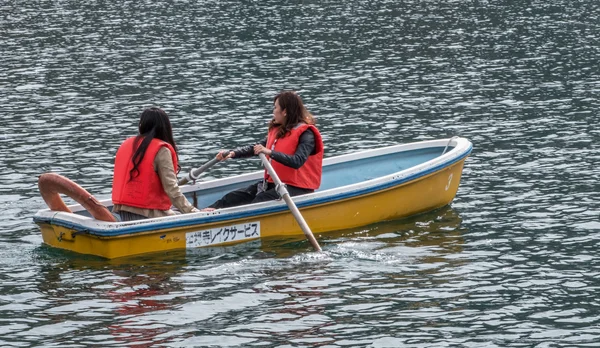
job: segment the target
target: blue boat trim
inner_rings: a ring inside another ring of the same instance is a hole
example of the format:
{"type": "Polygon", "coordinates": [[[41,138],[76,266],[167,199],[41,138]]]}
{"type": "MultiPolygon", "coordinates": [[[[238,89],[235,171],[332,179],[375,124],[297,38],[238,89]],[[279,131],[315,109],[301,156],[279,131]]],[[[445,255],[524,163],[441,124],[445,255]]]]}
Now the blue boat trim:
{"type": "MultiPolygon", "coordinates": [[[[280,206],[244,211],[233,214],[220,215],[204,217],[196,219],[172,221],[162,223],[150,224],[144,224],[110,231],[92,228],[60,219],[44,217],[34,217],[34,222],[39,223],[49,223],[78,231],[86,229],[89,234],[101,237],[110,237],[126,235],[141,232],[155,231],[184,226],[192,227],[196,225],[202,225],[210,223],[232,220],[249,217],[257,217],[289,210],[285,204],[280,206]]],[[[443,169],[463,160],[472,152],[472,144],[468,149],[461,155],[449,161],[443,162],[438,165],[403,178],[387,182],[383,184],[362,189],[320,198],[311,199],[303,202],[297,203],[297,207],[300,208],[312,206],[377,192],[412,181],[443,169]]]]}

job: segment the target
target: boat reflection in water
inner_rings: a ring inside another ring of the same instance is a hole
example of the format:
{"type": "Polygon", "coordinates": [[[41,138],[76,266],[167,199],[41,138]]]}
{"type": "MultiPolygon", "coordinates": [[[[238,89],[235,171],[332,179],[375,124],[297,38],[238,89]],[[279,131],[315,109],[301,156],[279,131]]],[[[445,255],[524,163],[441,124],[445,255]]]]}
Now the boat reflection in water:
{"type": "MultiPolygon", "coordinates": [[[[448,280],[441,270],[454,269],[465,261],[447,256],[462,253],[463,240],[460,215],[448,206],[432,212],[401,220],[380,222],[366,227],[339,231],[320,236],[325,253],[314,253],[304,238],[264,239],[226,247],[188,249],[109,260],[72,253],[59,252],[54,248],[42,247],[48,261],[41,271],[43,278],[37,284],[39,291],[48,298],[60,299],[57,308],[45,310],[50,320],[68,325],[73,315],[92,318],[84,329],[89,331],[88,339],[107,343],[133,345],[137,347],[153,346],[198,339],[226,320],[233,331],[249,332],[245,315],[267,300],[286,303],[271,310],[297,319],[299,326],[312,315],[332,309],[327,304],[342,301],[355,304],[379,302],[383,301],[394,308],[417,308],[422,303],[407,299],[418,293],[443,292],[448,280]],[[177,337],[173,337],[173,327],[194,327],[200,322],[207,324],[192,330],[183,329],[177,337]]],[[[284,326],[271,322],[269,315],[254,318],[251,330],[289,330],[284,326]]],[[[310,325],[325,326],[332,324],[326,321],[310,325]]]]}
{"type": "MultiPolygon", "coordinates": [[[[183,293],[183,284],[175,278],[186,270],[187,262],[184,251],[174,251],[168,254],[134,257],[118,260],[108,260],[76,254],[61,256],[68,257],[61,262],[44,266],[41,271],[43,278],[37,285],[39,291],[47,297],[60,299],[58,309],[48,311],[51,321],[62,322],[74,315],[95,319],[85,328],[90,332],[97,333],[100,340],[106,344],[119,342],[138,347],[148,347],[171,341],[171,337],[160,338],[159,336],[169,331],[170,327],[152,322],[145,323],[143,318],[148,312],[167,311],[176,307],[179,302],[178,297],[183,293]],[[106,339],[106,328],[114,339],[106,339]]],[[[89,340],[94,340],[93,336],[88,334],[89,340]]]]}
{"type": "MultiPolygon", "coordinates": [[[[444,255],[461,252],[464,241],[462,235],[465,230],[461,226],[462,220],[457,212],[448,205],[434,211],[403,219],[381,222],[358,228],[342,230],[321,235],[316,235],[322,244],[324,251],[332,255],[344,256],[354,253],[356,257],[361,258],[383,259],[387,257],[391,261],[406,261],[407,256],[414,256],[421,262],[438,262],[444,255]]],[[[282,239],[263,239],[260,249],[267,256],[287,258],[310,249],[310,244],[302,237],[282,239]]],[[[201,252],[213,252],[203,248],[201,252]]],[[[193,251],[200,252],[201,248],[193,251]]]]}

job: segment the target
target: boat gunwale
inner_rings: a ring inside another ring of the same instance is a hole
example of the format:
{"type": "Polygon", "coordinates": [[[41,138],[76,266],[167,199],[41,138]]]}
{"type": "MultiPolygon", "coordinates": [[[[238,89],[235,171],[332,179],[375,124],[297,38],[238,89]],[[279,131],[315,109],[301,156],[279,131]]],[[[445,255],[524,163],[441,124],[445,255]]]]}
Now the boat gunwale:
{"type": "MultiPolygon", "coordinates": [[[[397,172],[352,184],[333,188],[300,196],[294,199],[298,208],[306,208],[377,193],[421,179],[453,165],[467,158],[472,150],[472,143],[463,137],[454,139],[442,139],[395,145],[332,157],[324,160],[324,166],[367,158],[376,155],[376,156],[434,147],[440,147],[449,143],[454,146],[451,150],[442,155],[397,172]]],[[[159,231],[181,227],[189,227],[219,223],[225,221],[233,221],[253,217],[259,218],[263,216],[282,212],[288,210],[287,205],[280,200],[252,204],[252,208],[248,209],[248,205],[216,210],[211,212],[204,212],[125,222],[108,222],[100,221],[78,214],[52,211],[48,209],[39,210],[34,217],[34,222],[60,226],[100,237],[115,237],[159,231]]],[[[227,185],[233,183],[250,179],[257,175],[262,175],[262,171],[258,171],[191,185],[182,189],[183,193],[227,185]]],[[[71,207],[76,209],[79,205],[72,205],[71,207]]]]}

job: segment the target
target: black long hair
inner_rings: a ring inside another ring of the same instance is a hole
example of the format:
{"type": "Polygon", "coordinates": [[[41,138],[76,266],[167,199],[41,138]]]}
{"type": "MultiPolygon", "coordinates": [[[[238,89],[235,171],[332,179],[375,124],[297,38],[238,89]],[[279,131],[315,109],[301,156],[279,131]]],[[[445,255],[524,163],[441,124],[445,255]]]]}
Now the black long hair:
{"type": "MultiPolygon", "coordinates": [[[[167,142],[173,147],[178,158],[177,148],[173,137],[171,124],[167,113],[161,109],[156,107],[152,107],[144,110],[141,114],[139,124],[139,133],[134,141],[134,149],[136,149],[132,157],[133,167],[130,171],[130,181],[139,175],[139,171],[138,167],[145,155],[147,149],[151,142],[155,138],[167,142]]],[[[180,168],[178,164],[177,173],[180,168]]]]}
{"type": "Polygon", "coordinates": [[[276,137],[281,138],[283,137],[300,122],[303,122],[310,125],[315,125],[315,120],[305,107],[299,95],[292,91],[283,91],[275,96],[273,100],[273,104],[278,101],[281,110],[286,110],[286,116],[283,124],[276,124],[274,120],[270,121],[268,129],[270,130],[274,127],[279,127],[276,137]]]}

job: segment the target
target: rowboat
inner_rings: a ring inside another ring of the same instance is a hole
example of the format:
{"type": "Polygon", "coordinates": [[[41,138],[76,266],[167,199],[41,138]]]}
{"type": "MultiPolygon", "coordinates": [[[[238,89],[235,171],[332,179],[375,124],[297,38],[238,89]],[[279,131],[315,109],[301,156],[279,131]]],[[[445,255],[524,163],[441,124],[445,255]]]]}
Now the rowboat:
{"type": "MultiPolygon", "coordinates": [[[[430,140],[366,150],[324,159],[322,183],[319,189],[312,193],[293,197],[293,201],[317,238],[324,233],[363,226],[382,221],[400,219],[436,209],[449,204],[456,197],[465,161],[473,149],[471,142],[461,136],[448,139],[430,140]]],[[[109,259],[154,252],[162,252],[176,249],[218,247],[272,238],[299,237],[303,232],[283,199],[210,211],[125,222],[109,222],[96,219],[80,204],[68,205],[69,212],[47,209],[39,210],[32,219],[40,228],[44,244],[78,253],[94,255],[109,259]]],[[[233,189],[245,187],[261,179],[264,171],[255,172],[181,186],[182,193],[198,208],[206,207],[233,189]]],[[[97,202],[109,209],[113,206],[109,198],[97,202]]]]}

